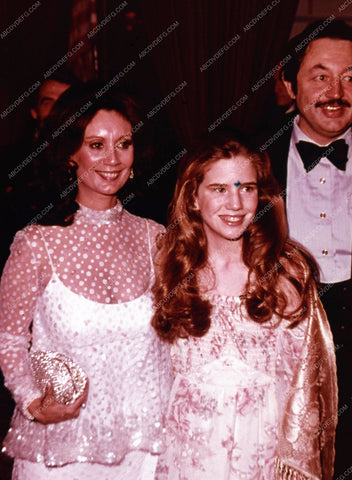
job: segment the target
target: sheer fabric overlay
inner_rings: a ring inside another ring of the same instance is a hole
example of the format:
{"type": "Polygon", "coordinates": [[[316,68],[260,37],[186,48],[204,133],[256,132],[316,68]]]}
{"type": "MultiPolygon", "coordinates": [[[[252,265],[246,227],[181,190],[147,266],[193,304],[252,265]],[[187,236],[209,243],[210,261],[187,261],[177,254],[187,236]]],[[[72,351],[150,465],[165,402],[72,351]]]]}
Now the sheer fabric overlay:
{"type": "MultiPolygon", "coordinates": [[[[216,293],[206,295],[213,305],[211,328],[204,337],[181,339],[172,347],[172,357],[176,378],[171,394],[167,418],[167,449],[159,458],[156,475],[156,480],[212,480],[216,478],[220,480],[257,480],[321,478],[322,470],[320,457],[324,446],[326,454],[333,458],[333,434],[336,423],[336,380],[332,337],[325,317],[314,293],[312,297],[312,306],[305,319],[291,329],[285,320],[279,322],[274,318],[268,324],[260,325],[249,318],[239,298],[222,296],[216,293]],[[329,421],[327,430],[322,436],[317,435],[324,419],[329,421]],[[329,390],[320,392],[322,377],[329,390]],[[324,358],[315,369],[312,365],[320,359],[324,358]],[[307,368],[315,374],[307,378],[307,368]],[[324,375],[319,378],[319,370],[325,371],[324,375]],[[317,347],[312,346],[315,338],[318,343],[317,347]],[[319,419],[319,409],[323,415],[319,419]]],[[[324,469],[324,479],[332,478],[331,464],[324,469]]]]}
{"type": "Polygon", "coordinates": [[[17,233],[11,248],[11,254],[5,267],[1,283],[0,359],[6,383],[17,403],[10,431],[5,440],[5,451],[15,457],[54,466],[83,462],[118,465],[128,452],[139,450],[157,454],[163,449],[163,420],[172,378],[168,347],[159,341],[150,324],[153,309],[149,288],[153,280],[152,257],[156,236],[163,228],[154,222],[131,215],[119,203],[113,209],[106,211],[94,211],[81,206],[72,225],[67,227],[32,225],[17,233]],[[77,419],[47,426],[31,421],[27,406],[40,395],[31,371],[28,348],[57,351],[66,354],[81,366],[89,377],[89,393],[85,408],[77,419]]]}

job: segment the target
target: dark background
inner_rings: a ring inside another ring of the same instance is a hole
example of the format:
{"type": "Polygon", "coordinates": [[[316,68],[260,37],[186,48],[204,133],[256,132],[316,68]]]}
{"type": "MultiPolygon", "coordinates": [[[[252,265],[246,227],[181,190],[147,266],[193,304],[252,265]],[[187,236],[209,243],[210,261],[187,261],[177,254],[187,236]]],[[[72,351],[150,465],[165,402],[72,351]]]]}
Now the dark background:
{"type": "Polygon", "coordinates": [[[273,79],[270,73],[283,57],[283,50],[290,33],[299,0],[282,1],[275,0],[141,0],[20,0],[11,3],[1,0],[2,12],[0,31],[0,44],[2,63],[0,110],[0,146],[17,143],[25,134],[31,124],[29,110],[36,97],[36,93],[29,93],[31,86],[45,80],[47,70],[67,67],[81,80],[97,79],[107,84],[118,75],[119,79],[111,89],[123,89],[135,97],[143,107],[143,133],[149,143],[151,154],[136,184],[135,198],[125,206],[132,212],[165,223],[167,206],[172,194],[178,163],[172,159],[215,123],[241,129],[251,134],[261,123],[263,114],[272,102],[273,79]],[[154,183],[147,181],[165,166],[164,171],[154,183]],[[72,48],[80,42],[85,43],[74,55],[72,48]],[[132,61],[134,66],[126,75],[122,73],[132,61]],[[99,30],[94,36],[89,35],[95,26],[99,30]],[[66,56],[68,62],[60,62],[66,56]],[[16,104],[10,113],[5,113],[16,104]],[[156,108],[155,114],[149,114],[156,108]]]}

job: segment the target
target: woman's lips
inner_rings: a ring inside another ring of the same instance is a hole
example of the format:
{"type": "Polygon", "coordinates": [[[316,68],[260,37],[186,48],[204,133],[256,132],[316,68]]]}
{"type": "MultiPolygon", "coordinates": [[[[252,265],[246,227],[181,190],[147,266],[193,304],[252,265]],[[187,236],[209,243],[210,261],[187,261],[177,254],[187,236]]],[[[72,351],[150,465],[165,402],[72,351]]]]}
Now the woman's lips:
{"type": "Polygon", "coordinates": [[[96,171],[97,175],[98,174],[105,179],[111,181],[116,180],[118,177],[120,172],[112,172],[96,171]]]}

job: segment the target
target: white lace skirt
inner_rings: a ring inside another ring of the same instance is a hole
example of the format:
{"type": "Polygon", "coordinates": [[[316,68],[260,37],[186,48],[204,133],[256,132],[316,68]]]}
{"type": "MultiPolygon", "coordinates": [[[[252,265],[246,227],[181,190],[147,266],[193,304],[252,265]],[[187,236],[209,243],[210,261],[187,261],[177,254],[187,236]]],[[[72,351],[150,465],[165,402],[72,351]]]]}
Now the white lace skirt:
{"type": "Polygon", "coordinates": [[[15,458],[12,476],[12,480],[98,480],[154,480],[155,471],[158,455],[153,455],[140,451],[136,451],[128,454],[120,465],[109,466],[105,465],[84,463],[78,463],[66,465],[62,467],[53,467],[49,468],[41,463],[35,463],[15,458]]]}

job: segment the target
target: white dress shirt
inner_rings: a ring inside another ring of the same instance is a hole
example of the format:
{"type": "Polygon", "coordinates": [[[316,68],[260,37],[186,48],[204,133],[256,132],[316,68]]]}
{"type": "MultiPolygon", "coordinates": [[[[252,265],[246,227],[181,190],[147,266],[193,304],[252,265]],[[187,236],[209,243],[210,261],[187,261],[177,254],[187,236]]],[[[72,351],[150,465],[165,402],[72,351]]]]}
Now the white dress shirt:
{"type": "Polygon", "coordinates": [[[296,240],[307,248],[317,261],[320,268],[321,282],[326,283],[335,283],[351,279],[352,223],[352,135],[350,129],[338,138],[344,138],[349,148],[348,153],[349,160],[346,165],[346,170],[342,171],[335,167],[327,158],[323,157],[315,167],[307,173],[295,144],[302,140],[315,143],[301,131],[298,125],[299,116],[296,116],[290,143],[288,161],[287,184],[287,214],[290,237],[296,240]]]}

